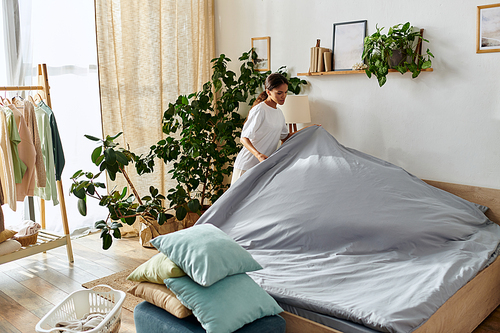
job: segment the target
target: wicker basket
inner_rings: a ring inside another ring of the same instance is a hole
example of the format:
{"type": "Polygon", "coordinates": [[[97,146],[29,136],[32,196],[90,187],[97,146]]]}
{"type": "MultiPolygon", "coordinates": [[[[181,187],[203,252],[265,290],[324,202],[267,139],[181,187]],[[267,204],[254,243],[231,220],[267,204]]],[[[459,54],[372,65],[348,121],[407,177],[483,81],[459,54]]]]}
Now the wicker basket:
{"type": "Polygon", "coordinates": [[[22,236],[18,237],[14,236],[13,239],[21,243],[22,246],[25,247],[31,245],[36,244],[38,235],[38,231],[37,233],[27,236],[22,236]]]}

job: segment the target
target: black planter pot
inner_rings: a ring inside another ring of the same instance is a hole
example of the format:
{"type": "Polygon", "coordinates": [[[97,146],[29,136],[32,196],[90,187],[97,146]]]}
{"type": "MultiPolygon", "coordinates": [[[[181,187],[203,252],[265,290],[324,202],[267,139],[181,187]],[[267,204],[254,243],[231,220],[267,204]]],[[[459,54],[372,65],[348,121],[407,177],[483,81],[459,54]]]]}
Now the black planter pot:
{"type": "Polygon", "coordinates": [[[392,68],[396,68],[397,66],[401,65],[406,61],[408,57],[406,52],[400,49],[396,49],[398,50],[393,50],[393,54],[389,59],[389,67],[392,68]]]}

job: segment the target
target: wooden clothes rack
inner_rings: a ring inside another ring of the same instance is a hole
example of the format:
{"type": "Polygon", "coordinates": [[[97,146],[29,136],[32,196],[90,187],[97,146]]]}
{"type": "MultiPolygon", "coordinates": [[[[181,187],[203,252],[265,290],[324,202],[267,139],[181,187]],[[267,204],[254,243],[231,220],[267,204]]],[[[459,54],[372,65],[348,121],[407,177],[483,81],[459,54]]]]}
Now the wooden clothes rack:
{"type": "MultiPolygon", "coordinates": [[[[46,226],[45,219],[45,200],[41,198],[41,205],[40,209],[42,230],[39,231],[36,244],[24,247],[15,252],[0,256],[0,264],[19,259],[62,246],[66,245],[68,259],[70,263],[74,262],[70,235],[63,188],[61,180],[56,180],[57,190],[57,194],[60,204],[61,217],[64,231],[64,236],[51,233],[44,230],[46,226]]],[[[10,86],[0,87],[0,91],[26,91],[35,90],[41,92],[41,97],[45,100],[47,105],[52,109],[46,64],[38,64],[38,86],[10,86]]]]}

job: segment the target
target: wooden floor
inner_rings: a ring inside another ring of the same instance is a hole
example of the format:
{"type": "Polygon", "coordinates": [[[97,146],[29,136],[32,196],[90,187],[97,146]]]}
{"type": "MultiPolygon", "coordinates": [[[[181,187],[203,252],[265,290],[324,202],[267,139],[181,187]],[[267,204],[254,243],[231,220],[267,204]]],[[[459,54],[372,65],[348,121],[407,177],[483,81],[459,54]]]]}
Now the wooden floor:
{"type": "MultiPolygon", "coordinates": [[[[0,333],[22,332],[31,333],[35,332],[34,327],[41,317],[73,291],[82,289],[81,284],[85,282],[112,274],[128,268],[136,267],[158,252],[153,249],[147,249],[140,246],[137,238],[124,239],[115,241],[110,249],[106,251],[102,250],[99,234],[94,234],[73,241],[74,256],[75,260],[74,264],[68,264],[65,247],[51,250],[44,254],[39,254],[13,262],[0,265],[0,333]]],[[[495,333],[500,332],[500,306],[473,333],[495,333]]],[[[123,308],[121,333],[130,333],[135,332],[133,317],[133,313],[123,308]]]]}
{"type": "MultiPolygon", "coordinates": [[[[114,241],[112,247],[108,250],[102,250],[100,233],[73,240],[74,264],[69,264],[65,246],[50,251],[12,262],[0,265],[0,333],[20,332],[33,333],[36,325],[42,317],[70,293],[83,288],[80,284],[130,268],[136,267],[158,252],[154,249],[146,249],[139,245],[138,238],[123,239],[114,241]]],[[[121,333],[135,333],[135,329],[132,312],[123,308],[121,333]]]]}

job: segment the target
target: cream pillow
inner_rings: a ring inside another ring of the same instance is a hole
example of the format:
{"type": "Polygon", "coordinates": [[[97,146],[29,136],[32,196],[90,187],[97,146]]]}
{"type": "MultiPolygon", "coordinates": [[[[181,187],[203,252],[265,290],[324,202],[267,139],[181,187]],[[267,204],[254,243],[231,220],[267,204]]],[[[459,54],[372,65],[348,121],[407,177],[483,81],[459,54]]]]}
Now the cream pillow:
{"type": "Polygon", "coordinates": [[[9,239],[1,243],[0,244],[0,256],[14,252],[18,250],[22,247],[20,243],[18,241],[9,239]]]}
{"type": "Polygon", "coordinates": [[[12,238],[17,232],[12,230],[4,230],[0,232],[0,244],[8,239],[12,238]]]}
{"type": "Polygon", "coordinates": [[[142,282],[129,289],[128,292],[133,295],[143,299],[165,310],[175,316],[179,318],[184,318],[192,314],[191,310],[190,310],[183,305],[181,303],[176,297],[174,293],[168,289],[165,285],[161,285],[153,283],[146,282],[142,282]]]}
{"type": "Polygon", "coordinates": [[[168,278],[172,278],[184,276],[185,274],[182,270],[165,255],[162,253],[158,253],[147,261],[135,269],[127,278],[129,280],[139,282],[150,282],[159,284],[164,285],[164,280],[168,278]]]}

